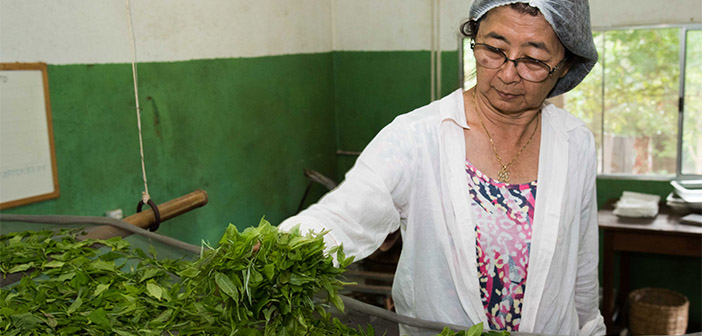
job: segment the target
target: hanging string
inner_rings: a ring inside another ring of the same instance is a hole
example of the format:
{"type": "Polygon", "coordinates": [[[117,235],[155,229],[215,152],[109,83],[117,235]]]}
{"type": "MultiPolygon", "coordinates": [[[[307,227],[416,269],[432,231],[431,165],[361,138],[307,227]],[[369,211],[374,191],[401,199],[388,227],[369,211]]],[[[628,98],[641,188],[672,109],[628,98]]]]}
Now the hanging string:
{"type": "Polygon", "coordinates": [[[136,106],[137,122],[140,148],[141,164],[144,186],[144,192],[142,192],[142,201],[146,204],[151,199],[148,190],[148,186],[145,168],[141,121],[141,117],[138,94],[138,87],[136,57],[136,45],[130,6],[129,0],[126,0],[126,7],[128,24],[130,41],[131,41],[132,61],[132,68],[134,87],[136,106]]]}

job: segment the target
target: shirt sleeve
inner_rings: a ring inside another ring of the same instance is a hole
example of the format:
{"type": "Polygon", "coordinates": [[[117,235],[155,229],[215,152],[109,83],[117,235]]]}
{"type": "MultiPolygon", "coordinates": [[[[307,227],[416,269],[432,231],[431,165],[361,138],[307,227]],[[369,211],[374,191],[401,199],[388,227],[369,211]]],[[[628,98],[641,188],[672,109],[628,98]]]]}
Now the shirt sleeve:
{"type": "Polygon", "coordinates": [[[575,296],[576,309],[579,317],[580,335],[606,335],[606,330],[603,318],[599,310],[599,292],[598,269],[599,257],[596,186],[596,155],[594,141],[591,135],[589,150],[588,168],[590,173],[586,174],[587,178],[583,196],[583,203],[580,222],[581,226],[578,259],[578,274],[576,279],[575,296]]]}
{"type": "Polygon", "coordinates": [[[354,256],[357,261],[368,256],[380,246],[388,234],[397,230],[400,226],[403,210],[406,206],[409,190],[409,174],[411,174],[412,146],[414,141],[406,123],[399,117],[380,132],[364,150],[339,186],[322,197],[320,201],[294,216],[283,221],[278,227],[286,231],[298,224],[303,233],[310,229],[317,233],[328,230],[325,239],[327,249],[342,244],[346,256],[354,256]]]}

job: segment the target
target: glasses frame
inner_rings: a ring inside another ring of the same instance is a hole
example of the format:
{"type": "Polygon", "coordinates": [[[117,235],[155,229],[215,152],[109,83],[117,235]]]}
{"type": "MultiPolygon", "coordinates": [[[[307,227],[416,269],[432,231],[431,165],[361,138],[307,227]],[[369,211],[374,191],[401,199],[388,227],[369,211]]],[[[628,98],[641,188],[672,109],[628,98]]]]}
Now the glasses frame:
{"type": "MultiPolygon", "coordinates": [[[[522,62],[527,61],[532,62],[536,62],[545,66],[549,69],[548,73],[543,79],[539,80],[532,80],[525,78],[520,74],[518,70],[516,71],[519,76],[523,79],[527,81],[534,82],[542,82],[549,78],[565,61],[568,57],[566,56],[555,66],[553,68],[545,62],[534,58],[528,57],[522,57],[514,59],[508,58],[504,51],[488,44],[482,43],[478,43],[471,39],[470,46],[471,50],[475,51],[475,46],[480,45],[485,47],[491,51],[496,52],[502,55],[504,59],[503,63],[498,66],[490,69],[496,69],[500,68],[509,61],[513,62],[515,66],[515,69],[517,69],[518,62],[522,62]]],[[[477,56],[476,61],[477,63],[477,56]]]]}

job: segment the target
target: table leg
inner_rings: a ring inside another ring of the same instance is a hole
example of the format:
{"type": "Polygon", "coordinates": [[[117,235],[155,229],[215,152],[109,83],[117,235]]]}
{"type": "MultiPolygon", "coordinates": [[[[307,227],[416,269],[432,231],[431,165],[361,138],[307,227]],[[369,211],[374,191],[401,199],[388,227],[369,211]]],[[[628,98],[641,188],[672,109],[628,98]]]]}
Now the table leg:
{"type": "Polygon", "coordinates": [[[618,305],[620,311],[617,315],[617,319],[621,321],[625,324],[628,322],[624,320],[627,317],[622,314],[626,311],[625,305],[627,304],[627,298],[630,290],[629,279],[630,278],[629,265],[630,255],[626,252],[619,253],[620,257],[620,264],[619,268],[620,272],[619,277],[619,284],[617,298],[615,302],[615,310],[618,305]]]}
{"type": "Polygon", "coordinates": [[[613,239],[605,230],[604,234],[603,259],[604,262],[603,267],[603,293],[602,312],[608,335],[613,332],[614,294],[613,296],[614,274],[614,260],[613,239]]]}

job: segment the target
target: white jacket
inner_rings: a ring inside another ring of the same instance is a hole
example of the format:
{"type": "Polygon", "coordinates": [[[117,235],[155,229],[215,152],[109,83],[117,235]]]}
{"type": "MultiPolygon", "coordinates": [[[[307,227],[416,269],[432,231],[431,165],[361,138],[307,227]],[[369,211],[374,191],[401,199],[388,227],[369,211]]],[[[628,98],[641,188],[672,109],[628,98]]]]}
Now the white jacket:
{"type": "MultiPolygon", "coordinates": [[[[429,320],[469,326],[479,322],[487,323],[481,299],[477,270],[475,224],[471,214],[465,167],[465,143],[463,132],[467,128],[462,91],[459,89],[443,99],[398,117],[378,134],[361,154],[343,182],[314,205],[281,223],[281,229],[287,229],[299,223],[304,231],[330,229],[325,241],[330,245],[342,244],[347,255],[361,259],[375,251],[391,231],[401,228],[403,247],[393,285],[393,297],[398,314],[429,320]]],[[[542,124],[535,215],[520,332],[550,335],[605,335],[605,327],[598,306],[598,233],[595,185],[596,173],[596,150],[592,134],[582,122],[562,109],[546,103],[542,109],[542,124]]],[[[403,333],[430,335],[438,333],[404,328],[403,333]]]]}

